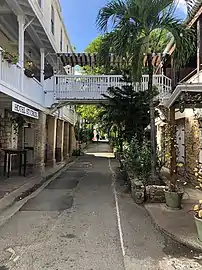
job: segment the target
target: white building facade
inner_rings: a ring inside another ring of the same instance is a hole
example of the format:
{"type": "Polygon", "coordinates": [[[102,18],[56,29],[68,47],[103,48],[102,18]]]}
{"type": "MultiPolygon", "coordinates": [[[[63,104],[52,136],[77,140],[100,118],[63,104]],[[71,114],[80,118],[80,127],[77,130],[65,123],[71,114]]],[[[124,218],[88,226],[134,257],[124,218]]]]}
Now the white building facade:
{"type": "Polygon", "coordinates": [[[72,48],[62,17],[61,7],[58,0],[1,0],[0,3],[0,165],[3,164],[4,149],[23,148],[27,148],[28,152],[27,162],[35,167],[39,167],[43,170],[45,163],[55,163],[55,161],[62,161],[68,157],[73,149],[75,144],[74,126],[76,122],[76,116],[75,111],[68,106],[64,106],[58,109],[53,109],[54,104],[49,101],[49,94],[44,87],[49,84],[49,80],[61,66],[56,56],[56,53],[72,52],[72,48]]]}

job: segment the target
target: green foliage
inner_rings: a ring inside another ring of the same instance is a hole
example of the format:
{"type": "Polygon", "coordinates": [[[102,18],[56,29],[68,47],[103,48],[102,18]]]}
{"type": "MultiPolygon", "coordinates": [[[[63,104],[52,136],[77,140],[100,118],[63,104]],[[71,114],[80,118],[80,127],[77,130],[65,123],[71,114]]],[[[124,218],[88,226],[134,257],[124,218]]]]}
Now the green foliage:
{"type": "Polygon", "coordinates": [[[117,137],[121,139],[120,144],[124,140],[130,142],[133,136],[136,135],[138,141],[142,144],[142,139],[144,135],[145,129],[150,123],[149,106],[150,101],[157,92],[151,93],[147,91],[135,91],[132,85],[129,81],[131,80],[124,75],[124,79],[127,84],[122,86],[122,88],[116,87],[110,87],[108,90],[109,94],[104,96],[108,99],[108,103],[103,105],[104,110],[100,113],[100,117],[101,121],[105,127],[107,132],[116,126],[117,132],[117,137]]]}
{"type": "Polygon", "coordinates": [[[174,17],[174,13],[177,1],[165,0],[158,0],[154,1],[148,0],[132,0],[126,1],[122,0],[116,1],[111,0],[100,11],[97,18],[97,22],[98,28],[106,33],[107,31],[108,24],[112,25],[111,31],[105,35],[100,51],[100,58],[103,59],[106,67],[108,66],[109,53],[114,53],[122,60],[122,64],[126,64],[131,67],[131,71],[133,78],[135,81],[139,80],[142,73],[144,55],[158,49],[161,51],[155,51],[155,53],[162,53],[162,46],[165,43],[161,40],[167,38],[168,34],[174,37],[176,47],[175,52],[176,66],[180,67],[186,64],[196,47],[194,30],[190,28],[188,29],[184,23],[174,17]],[[153,38],[157,33],[161,33],[161,37],[158,42],[154,42],[153,38]]]}
{"type": "Polygon", "coordinates": [[[89,54],[93,53],[97,53],[99,50],[101,46],[103,38],[102,36],[99,36],[93,40],[87,47],[85,50],[85,53],[91,53],[89,54]]]}
{"type": "Polygon", "coordinates": [[[90,53],[91,54],[96,53],[98,57],[98,64],[96,67],[95,65],[91,67],[92,66],[84,66],[83,69],[83,73],[89,75],[97,75],[106,74],[110,74],[114,75],[121,74],[121,70],[115,65],[112,66],[108,65],[107,67],[102,63],[102,59],[100,59],[100,52],[104,50],[105,44],[106,36],[99,36],[93,40],[87,47],[85,50],[86,53],[90,53]]]}
{"type": "Polygon", "coordinates": [[[149,47],[153,49],[154,52],[163,52],[170,40],[171,40],[172,36],[168,31],[169,30],[157,28],[150,33],[149,38],[149,47]]]}
{"type": "MultiPolygon", "coordinates": [[[[85,50],[85,52],[90,54],[95,53],[97,53],[100,49],[102,42],[103,37],[101,36],[99,36],[93,40],[87,47],[85,50]]],[[[83,69],[83,73],[89,75],[96,75],[105,74],[105,69],[101,66],[92,66],[94,67],[88,66],[84,66],[83,69]]]]}
{"type": "Polygon", "coordinates": [[[88,66],[84,66],[82,70],[82,73],[86,75],[100,75],[105,74],[105,70],[104,67],[95,66],[93,67],[88,66]]]}
{"type": "Polygon", "coordinates": [[[18,55],[16,54],[10,53],[5,50],[3,50],[2,53],[2,58],[12,64],[17,64],[18,60],[18,55]]]}
{"type": "Polygon", "coordinates": [[[87,142],[91,140],[92,140],[93,136],[94,136],[93,133],[92,129],[85,127],[84,128],[80,128],[78,124],[75,127],[75,132],[76,140],[82,142],[87,142]]]}
{"type": "Polygon", "coordinates": [[[96,123],[99,115],[102,110],[103,109],[99,106],[95,105],[81,105],[77,106],[76,110],[79,115],[80,115],[82,119],[86,119],[89,123],[96,123]]]}
{"type": "Polygon", "coordinates": [[[81,150],[79,149],[74,149],[72,152],[72,156],[80,156],[81,154],[81,150]]]}
{"type": "Polygon", "coordinates": [[[131,144],[128,144],[124,150],[124,165],[126,168],[128,172],[132,173],[141,180],[145,182],[147,182],[150,177],[151,169],[151,144],[148,140],[144,140],[142,145],[139,144],[139,142],[136,137],[133,137],[130,143],[131,144]]]}

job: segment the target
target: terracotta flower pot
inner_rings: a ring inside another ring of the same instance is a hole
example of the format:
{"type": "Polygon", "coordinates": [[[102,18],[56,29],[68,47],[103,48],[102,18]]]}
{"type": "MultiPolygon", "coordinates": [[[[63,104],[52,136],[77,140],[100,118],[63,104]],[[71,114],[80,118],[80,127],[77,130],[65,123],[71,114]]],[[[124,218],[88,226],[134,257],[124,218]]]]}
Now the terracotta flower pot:
{"type": "Polygon", "coordinates": [[[183,196],[184,193],[182,192],[174,192],[166,191],[165,189],[165,195],[166,205],[171,208],[174,209],[181,209],[181,203],[183,196]]]}
{"type": "Polygon", "coordinates": [[[197,229],[198,234],[198,238],[201,243],[202,241],[202,219],[200,219],[195,216],[195,221],[197,229]]]}

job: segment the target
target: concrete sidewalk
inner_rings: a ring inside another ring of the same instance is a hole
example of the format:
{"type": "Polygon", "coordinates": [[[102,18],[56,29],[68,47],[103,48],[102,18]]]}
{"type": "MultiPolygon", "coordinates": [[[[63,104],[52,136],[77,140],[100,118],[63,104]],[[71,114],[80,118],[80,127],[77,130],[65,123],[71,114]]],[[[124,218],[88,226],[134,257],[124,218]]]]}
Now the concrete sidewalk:
{"type": "Polygon", "coordinates": [[[202,194],[201,191],[187,188],[185,193],[184,198],[182,202],[182,210],[172,210],[167,208],[165,204],[145,204],[146,209],[150,215],[157,228],[173,239],[187,246],[192,249],[196,249],[197,250],[202,251],[202,243],[199,242],[195,223],[193,213],[189,211],[192,210],[194,205],[197,204],[198,200],[202,198],[202,194]]]}
{"type": "Polygon", "coordinates": [[[68,164],[64,162],[62,162],[57,164],[53,167],[46,167],[44,172],[43,175],[32,175],[27,177],[19,176],[9,178],[5,179],[6,178],[0,178],[0,212],[2,212],[17,201],[24,198],[29,195],[42,185],[57,173],[68,164]]]}

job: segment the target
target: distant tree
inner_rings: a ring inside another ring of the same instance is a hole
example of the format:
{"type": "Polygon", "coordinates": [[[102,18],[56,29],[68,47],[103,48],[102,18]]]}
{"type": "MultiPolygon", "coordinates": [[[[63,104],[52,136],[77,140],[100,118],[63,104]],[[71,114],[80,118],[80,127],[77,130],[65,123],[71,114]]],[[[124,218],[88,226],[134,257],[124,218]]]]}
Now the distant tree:
{"type": "Polygon", "coordinates": [[[78,114],[80,115],[82,119],[86,119],[89,123],[93,124],[97,123],[98,117],[100,113],[102,110],[103,109],[99,106],[95,105],[81,105],[77,106],[77,110],[76,108],[78,114]]]}
{"type": "Polygon", "coordinates": [[[97,53],[99,50],[101,46],[103,38],[102,36],[99,36],[97,37],[88,45],[84,51],[86,52],[84,53],[97,53]]]}

